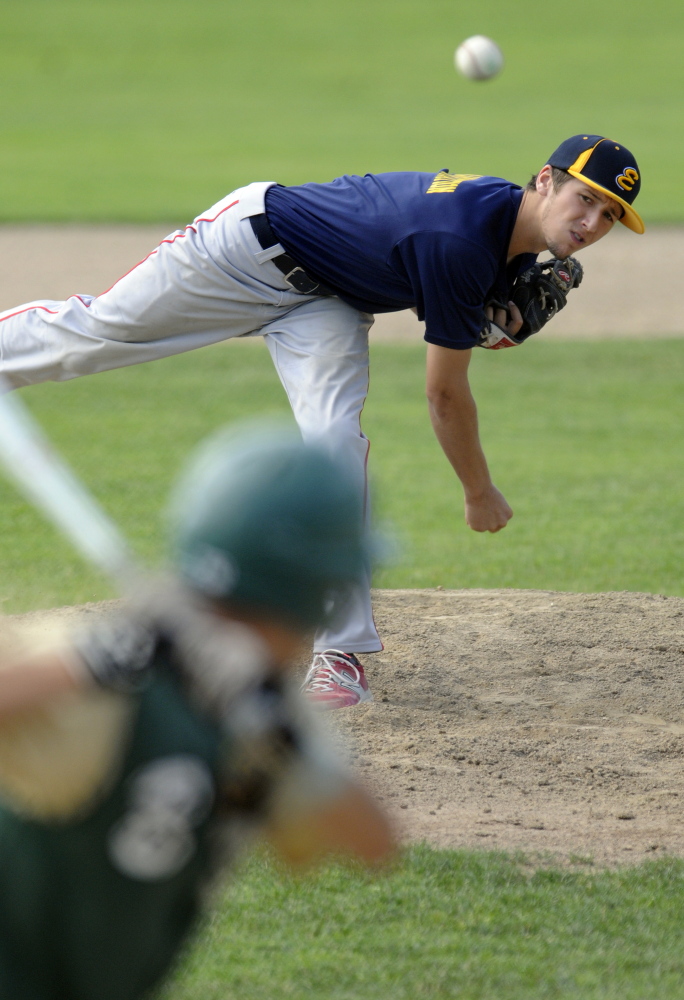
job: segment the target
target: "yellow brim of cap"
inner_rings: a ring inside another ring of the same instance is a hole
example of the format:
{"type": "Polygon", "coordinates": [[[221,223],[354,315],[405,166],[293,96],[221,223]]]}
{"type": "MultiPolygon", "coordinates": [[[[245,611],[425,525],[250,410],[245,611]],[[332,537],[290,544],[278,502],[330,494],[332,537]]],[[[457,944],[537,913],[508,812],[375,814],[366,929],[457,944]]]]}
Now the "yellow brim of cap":
{"type": "Polygon", "coordinates": [[[624,210],[624,214],[619,221],[629,229],[639,234],[645,233],[645,225],[639,214],[624,200],[609,190],[583,175],[581,172],[573,167],[569,167],[567,171],[572,176],[598,191],[599,191],[620,204],[624,210]]]}

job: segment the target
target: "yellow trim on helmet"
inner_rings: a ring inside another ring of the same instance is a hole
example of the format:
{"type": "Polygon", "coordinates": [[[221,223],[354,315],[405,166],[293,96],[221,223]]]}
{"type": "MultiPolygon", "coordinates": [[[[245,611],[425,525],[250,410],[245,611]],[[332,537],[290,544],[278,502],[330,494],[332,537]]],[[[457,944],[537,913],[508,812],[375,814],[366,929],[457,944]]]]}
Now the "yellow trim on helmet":
{"type": "Polygon", "coordinates": [[[599,144],[605,140],[601,139],[593,146],[582,152],[568,170],[568,172],[577,171],[581,171],[599,144]]]}

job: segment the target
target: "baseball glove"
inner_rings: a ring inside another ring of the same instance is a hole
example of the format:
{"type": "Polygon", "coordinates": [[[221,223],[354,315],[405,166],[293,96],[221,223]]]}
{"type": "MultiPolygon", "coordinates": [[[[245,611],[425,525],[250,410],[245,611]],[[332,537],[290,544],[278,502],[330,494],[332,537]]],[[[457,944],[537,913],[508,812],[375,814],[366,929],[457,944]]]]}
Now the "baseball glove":
{"type": "MultiPolygon", "coordinates": [[[[516,278],[511,294],[511,299],[520,310],[523,320],[521,329],[513,337],[492,321],[487,322],[480,335],[480,346],[493,349],[518,345],[537,332],[559,311],[566,305],[567,297],[570,290],[579,286],[583,276],[583,266],[572,256],[563,260],[554,258],[535,264],[516,278]]],[[[487,303],[499,308],[506,308],[500,302],[487,303]]]]}

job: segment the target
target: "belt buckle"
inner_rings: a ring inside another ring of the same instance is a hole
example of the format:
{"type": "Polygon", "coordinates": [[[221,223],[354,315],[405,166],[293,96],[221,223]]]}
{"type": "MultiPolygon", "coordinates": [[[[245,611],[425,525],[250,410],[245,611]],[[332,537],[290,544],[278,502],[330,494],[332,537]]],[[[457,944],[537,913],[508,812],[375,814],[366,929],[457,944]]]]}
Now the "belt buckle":
{"type": "Polygon", "coordinates": [[[297,291],[304,294],[312,294],[318,286],[318,283],[313,281],[306,273],[301,266],[297,266],[285,275],[285,280],[297,291]]]}

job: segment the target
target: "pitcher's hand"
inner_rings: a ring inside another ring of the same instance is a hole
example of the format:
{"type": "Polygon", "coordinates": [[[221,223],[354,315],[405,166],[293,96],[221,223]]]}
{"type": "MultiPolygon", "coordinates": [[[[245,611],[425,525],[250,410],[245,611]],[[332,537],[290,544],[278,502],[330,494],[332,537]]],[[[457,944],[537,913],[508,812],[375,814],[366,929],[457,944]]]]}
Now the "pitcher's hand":
{"type": "Polygon", "coordinates": [[[466,497],[465,504],[465,514],[466,522],[473,531],[494,533],[504,528],[513,515],[513,512],[502,493],[493,484],[483,493],[474,497],[466,497]]]}

